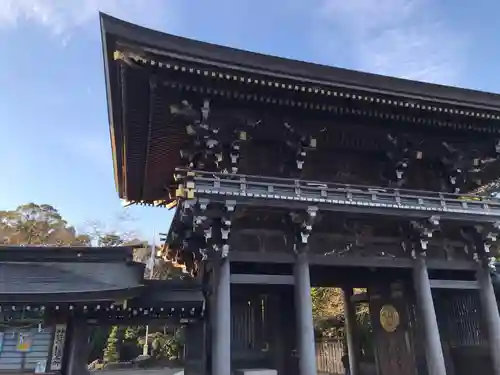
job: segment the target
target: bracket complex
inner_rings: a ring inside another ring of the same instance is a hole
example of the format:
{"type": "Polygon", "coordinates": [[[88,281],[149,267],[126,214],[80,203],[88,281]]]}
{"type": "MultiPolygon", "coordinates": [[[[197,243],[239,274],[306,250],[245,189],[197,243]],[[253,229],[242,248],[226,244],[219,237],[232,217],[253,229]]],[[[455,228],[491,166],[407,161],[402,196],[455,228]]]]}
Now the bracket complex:
{"type": "Polygon", "coordinates": [[[192,213],[189,204],[188,204],[180,208],[178,213],[179,219],[174,221],[170,230],[169,234],[162,239],[165,243],[159,255],[166,261],[169,262],[176,267],[181,268],[184,272],[194,276],[198,272],[199,264],[194,253],[193,253],[188,250],[197,246],[198,238],[196,237],[191,224],[192,213]]]}
{"type": "Polygon", "coordinates": [[[468,227],[462,228],[461,233],[465,243],[465,252],[471,254],[476,261],[484,261],[489,262],[493,256],[492,251],[495,246],[499,243],[498,239],[500,238],[500,222],[493,222],[484,224],[476,225],[472,227],[468,227]]]}
{"type": "Polygon", "coordinates": [[[293,155],[293,160],[290,161],[295,164],[296,170],[301,171],[303,170],[305,160],[306,160],[308,150],[316,148],[317,143],[316,139],[311,136],[301,135],[297,132],[295,128],[287,122],[284,122],[285,134],[285,142],[288,148],[292,151],[293,155]]]}
{"type": "Polygon", "coordinates": [[[214,255],[219,254],[223,258],[227,257],[230,249],[229,240],[231,231],[233,216],[236,206],[236,201],[227,200],[224,204],[216,203],[212,203],[207,199],[199,199],[196,208],[196,212],[193,218],[193,227],[195,232],[204,239],[204,244],[198,249],[201,256],[201,260],[205,260],[214,255]]]}
{"type": "Polygon", "coordinates": [[[292,225],[292,230],[294,234],[294,251],[297,253],[302,252],[307,250],[307,246],[312,232],[314,224],[317,222],[318,216],[318,208],[314,206],[311,206],[307,208],[306,212],[294,213],[290,214],[292,225]]]}
{"type": "Polygon", "coordinates": [[[211,202],[207,199],[201,198],[181,201],[170,232],[165,239],[164,259],[181,268],[192,275],[197,273],[202,261],[219,257],[224,258],[228,256],[230,248],[229,242],[233,217],[237,202],[228,200],[224,204],[211,202]]]}
{"type": "Polygon", "coordinates": [[[389,148],[387,155],[391,165],[391,169],[388,176],[390,180],[394,182],[396,186],[400,187],[404,185],[407,177],[406,174],[411,165],[412,161],[423,159],[423,150],[421,146],[423,142],[419,142],[416,144],[414,138],[410,141],[407,135],[397,135],[387,134],[387,139],[389,143],[389,148]]]}
{"type": "Polygon", "coordinates": [[[181,118],[185,124],[187,134],[194,138],[194,147],[188,150],[181,150],[180,155],[188,168],[209,170],[214,171],[219,171],[219,162],[216,155],[221,154],[221,145],[217,137],[220,129],[210,126],[208,121],[210,114],[210,100],[205,100],[201,108],[196,111],[191,104],[184,100],[180,105],[171,105],[170,110],[173,115],[181,118]]]}
{"type": "Polygon", "coordinates": [[[177,183],[177,187],[175,191],[175,197],[180,200],[181,198],[191,200],[195,198],[195,187],[196,189],[195,180],[195,173],[190,171],[184,175],[178,174],[174,174],[174,179],[177,183]]]}
{"type": "Polygon", "coordinates": [[[402,242],[403,250],[410,253],[411,257],[415,259],[418,256],[426,256],[429,240],[433,237],[434,233],[440,229],[440,216],[432,216],[427,219],[418,221],[410,221],[408,230],[404,234],[406,238],[402,242]]]}
{"type": "Polygon", "coordinates": [[[180,106],[171,106],[171,113],[182,117],[186,124],[186,131],[193,139],[193,147],[187,150],[181,150],[180,154],[187,168],[222,173],[237,173],[239,169],[238,164],[240,159],[241,147],[241,143],[247,139],[247,132],[239,128],[235,129],[228,134],[209,122],[211,111],[210,102],[207,98],[199,110],[195,110],[187,101],[183,101],[180,106]]]}
{"type": "Polygon", "coordinates": [[[233,215],[235,211],[236,205],[236,201],[226,201],[225,205],[223,206],[221,211],[222,215],[219,220],[220,220],[220,227],[221,235],[220,242],[218,248],[221,252],[220,255],[223,259],[227,257],[230,249],[229,240],[232,224],[233,215]]]}
{"type": "Polygon", "coordinates": [[[450,144],[446,142],[442,142],[442,145],[445,151],[444,155],[441,161],[444,167],[446,183],[450,192],[457,194],[464,191],[467,185],[470,173],[472,172],[480,166],[480,159],[476,157],[472,157],[466,153],[461,151],[450,144]]]}

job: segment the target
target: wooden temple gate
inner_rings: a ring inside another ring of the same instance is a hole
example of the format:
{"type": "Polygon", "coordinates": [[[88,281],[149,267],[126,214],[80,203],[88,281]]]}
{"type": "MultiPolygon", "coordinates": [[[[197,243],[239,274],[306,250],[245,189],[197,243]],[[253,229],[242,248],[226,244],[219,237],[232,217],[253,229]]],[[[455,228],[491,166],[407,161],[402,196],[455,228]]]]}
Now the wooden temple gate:
{"type": "MultiPolygon", "coordinates": [[[[231,375],[249,368],[279,375],[316,375],[315,344],[310,287],[315,286],[340,286],[349,294],[354,286],[368,289],[377,375],[460,375],[471,372],[471,362],[486,375],[500,375],[500,318],[490,275],[489,261],[500,252],[500,201],[491,193],[500,186],[498,171],[500,167],[500,96],[338,69],[235,50],[155,32],[103,15],[101,20],[113,156],[118,194],[130,203],[177,208],[160,255],[202,281],[206,293],[205,363],[200,352],[196,371],[188,367],[185,372],[198,375],[203,367],[211,375],[231,375]]],[[[351,375],[361,375],[359,346],[356,342],[355,315],[351,306],[345,318],[351,375]]]]}
{"type": "MultiPolygon", "coordinates": [[[[145,265],[133,264],[130,249],[9,250],[0,254],[0,304],[11,319],[23,311],[37,311],[37,318],[52,325],[67,324],[69,332],[63,351],[68,351],[62,365],[58,354],[45,369],[68,374],[83,373],[87,329],[90,322],[142,321],[146,319],[172,319],[193,323],[187,326],[186,375],[230,375],[250,369],[281,375],[316,375],[315,344],[310,285],[341,286],[349,297],[354,285],[368,288],[377,375],[500,375],[500,318],[489,267],[491,258],[500,254],[500,202],[495,191],[500,187],[500,96],[315,65],[221,47],[163,34],[102,15],[101,26],[115,179],[119,196],[128,203],[177,208],[160,256],[191,275],[194,289],[177,291],[169,282],[148,284],[143,278],[145,265]]],[[[346,334],[352,375],[362,375],[351,297],[346,298],[346,334]]]]}

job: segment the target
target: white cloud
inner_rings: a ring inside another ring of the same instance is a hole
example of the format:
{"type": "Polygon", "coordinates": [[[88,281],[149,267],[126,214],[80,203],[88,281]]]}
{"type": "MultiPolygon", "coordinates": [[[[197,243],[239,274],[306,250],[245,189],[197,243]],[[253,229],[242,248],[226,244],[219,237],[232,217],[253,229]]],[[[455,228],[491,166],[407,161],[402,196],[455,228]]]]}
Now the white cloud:
{"type": "Polygon", "coordinates": [[[123,19],[150,27],[155,27],[167,24],[173,19],[168,0],[0,0],[0,27],[8,28],[15,27],[21,22],[29,22],[47,28],[53,35],[66,37],[75,29],[98,20],[98,10],[123,19]]]}
{"type": "Polygon", "coordinates": [[[462,53],[465,42],[460,34],[450,28],[440,18],[434,2],[430,0],[323,0],[315,16],[320,25],[318,38],[326,39],[326,53],[333,53],[332,49],[340,47],[337,42],[330,43],[328,48],[328,35],[344,35],[346,39],[342,46],[348,49],[356,63],[356,69],[405,78],[445,84],[455,84],[460,75],[463,58],[462,53]]]}

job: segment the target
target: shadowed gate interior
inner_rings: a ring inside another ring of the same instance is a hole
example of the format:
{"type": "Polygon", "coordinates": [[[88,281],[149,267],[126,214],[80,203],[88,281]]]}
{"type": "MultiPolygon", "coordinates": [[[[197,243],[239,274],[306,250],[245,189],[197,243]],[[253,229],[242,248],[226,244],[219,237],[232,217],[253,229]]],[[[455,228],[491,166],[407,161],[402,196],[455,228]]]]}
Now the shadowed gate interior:
{"type": "Polygon", "coordinates": [[[485,374],[494,373],[488,349],[488,340],[484,323],[478,290],[445,290],[435,290],[433,294],[436,311],[448,375],[463,375],[475,373],[485,374]]]}
{"type": "MultiPolygon", "coordinates": [[[[359,370],[361,374],[398,375],[414,375],[427,373],[422,329],[419,325],[418,312],[410,269],[382,269],[347,267],[311,267],[311,282],[313,286],[336,287],[340,285],[367,289],[366,297],[369,303],[373,348],[374,353],[369,355],[358,353],[357,357],[362,362],[369,358],[374,358],[374,363],[359,370]]],[[[278,374],[294,375],[298,374],[296,311],[294,300],[294,287],[292,282],[286,285],[243,284],[235,283],[231,284],[231,360],[233,368],[273,368],[278,370],[278,374]]],[[[485,374],[492,370],[482,326],[478,290],[444,289],[435,286],[433,293],[448,375],[470,374],[472,370],[483,369],[485,374]]],[[[207,327],[207,348],[210,348],[210,328],[207,327]]],[[[241,271],[240,265],[234,264],[232,273],[241,271]]],[[[361,351],[360,337],[355,337],[356,346],[361,351]]],[[[280,267],[280,273],[286,276],[285,267],[280,267]]],[[[356,336],[357,328],[350,333],[356,336]]]]}
{"type": "Polygon", "coordinates": [[[250,286],[234,285],[232,292],[232,320],[231,328],[232,350],[232,360],[235,368],[275,368],[284,373],[291,373],[294,364],[288,363],[294,354],[295,346],[295,323],[293,293],[293,286],[285,285],[269,287],[259,286],[250,286]]]}
{"type": "Polygon", "coordinates": [[[409,283],[395,282],[396,283],[373,285],[368,289],[370,312],[373,331],[375,356],[380,374],[390,374],[413,375],[417,374],[418,355],[419,351],[417,347],[415,338],[416,330],[415,308],[409,283]]]}

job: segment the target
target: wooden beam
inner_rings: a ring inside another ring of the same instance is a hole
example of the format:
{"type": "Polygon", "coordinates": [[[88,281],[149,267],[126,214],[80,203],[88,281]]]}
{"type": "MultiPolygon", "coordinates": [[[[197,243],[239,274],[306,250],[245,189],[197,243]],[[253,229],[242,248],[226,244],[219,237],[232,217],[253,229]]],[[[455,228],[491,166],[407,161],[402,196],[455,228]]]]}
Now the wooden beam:
{"type": "MultiPolygon", "coordinates": [[[[346,267],[388,268],[404,268],[411,269],[413,266],[413,261],[409,258],[368,257],[352,256],[332,256],[310,253],[308,257],[310,265],[346,267]]],[[[230,251],[229,256],[230,262],[257,263],[270,263],[295,264],[295,254],[279,252],[273,253],[238,251],[230,251]]],[[[476,265],[474,261],[458,260],[452,260],[428,259],[426,263],[429,269],[455,270],[475,270],[476,265]]]]}
{"type": "Polygon", "coordinates": [[[426,261],[428,269],[443,270],[454,270],[461,271],[459,270],[468,271],[475,271],[477,267],[476,261],[470,260],[453,260],[431,259],[427,259],[426,261]]]}
{"type": "MultiPolygon", "coordinates": [[[[283,230],[279,229],[271,229],[268,227],[262,227],[256,226],[250,228],[238,229],[236,233],[261,237],[283,237],[283,230]]],[[[370,245],[384,245],[388,246],[395,245],[399,247],[401,242],[401,238],[378,235],[363,235],[363,242],[370,245]]],[[[356,240],[356,236],[348,233],[338,233],[324,232],[315,232],[315,236],[327,238],[332,241],[337,241],[349,243],[354,243],[356,240]]],[[[430,247],[443,247],[443,241],[435,238],[430,238],[428,245],[430,247]]],[[[451,246],[463,246],[463,242],[454,240],[448,240],[447,244],[451,246]]]]}
{"type": "MultiPolygon", "coordinates": [[[[404,268],[409,269],[413,268],[413,260],[409,258],[368,257],[350,256],[345,256],[341,257],[335,256],[328,256],[316,254],[308,254],[310,265],[338,266],[351,267],[384,268],[404,268]]],[[[430,269],[455,270],[475,270],[476,263],[472,261],[454,260],[427,259],[426,263],[429,270],[430,269]]]]}
{"type": "Polygon", "coordinates": [[[295,263],[295,255],[290,253],[267,253],[259,252],[237,251],[230,251],[228,257],[231,262],[236,262],[259,263],[278,263],[291,264],[295,263]]]}
{"type": "Polygon", "coordinates": [[[291,275],[278,275],[256,274],[231,274],[231,284],[256,284],[279,285],[294,285],[294,277],[291,275]]]}
{"type": "Polygon", "coordinates": [[[412,266],[411,260],[407,258],[390,258],[376,257],[344,256],[331,256],[320,254],[308,254],[309,263],[312,265],[333,266],[353,267],[384,268],[411,268],[412,266]]]}
{"type": "Polygon", "coordinates": [[[353,294],[351,298],[351,302],[355,303],[360,303],[369,302],[369,297],[367,292],[361,292],[363,293],[353,294]]]}
{"type": "Polygon", "coordinates": [[[452,289],[471,290],[475,290],[479,289],[479,284],[477,280],[472,281],[456,280],[441,280],[431,279],[430,282],[431,288],[436,289],[452,289]]]}

